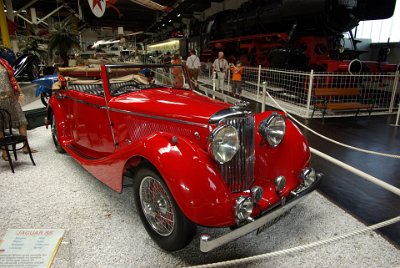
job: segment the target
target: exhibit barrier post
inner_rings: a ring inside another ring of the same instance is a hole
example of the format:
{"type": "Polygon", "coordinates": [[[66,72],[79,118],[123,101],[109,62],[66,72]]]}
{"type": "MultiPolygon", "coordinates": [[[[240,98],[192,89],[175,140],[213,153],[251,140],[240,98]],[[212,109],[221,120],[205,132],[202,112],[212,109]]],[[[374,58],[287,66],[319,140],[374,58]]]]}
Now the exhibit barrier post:
{"type": "Polygon", "coordinates": [[[399,71],[397,71],[394,78],[393,87],[392,91],[391,100],[389,108],[389,112],[392,113],[393,111],[394,106],[395,104],[395,100],[397,89],[399,77],[399,71]]]}
{"type": "Polygon", "coordinates": [[[264,81],[262,84],[262,104],[261,111],[264,112],[265,112],[266,98],[266,92],[267,82],[264,81]]]}
{"type": "Polygon", "coordinates": [[[398,105],[398,110],[396,120],[395,126],[399,126],[400,112],[400,101],[398,105]]]}
{"type": "MultiPolygon", "coordinates": [[[[215,70],[212,74],[212,82],[213,90],[215,93],[216,89],[216,73],[215,70]]],[[[215,94],[213,94],[213,99],[215,99],[215,94]]]]}
{"type": "Polygon", "coordinates": [[[306,118],[309,118],[310,108],[311,102],[312,90],[313,86],[314,70],[312,69],[310,73],[309,79],[308,92],[307,100],[306,113],[306,118]]]}
{"type": "Polygon", "coordinates": [[[257,86],[257,95],[256,97],[258,101],[259,98],[261,83],[261,65],[259,65],[258,71],[257,86]]]}
{"type": "MultiPolygon", "coordinates": [[[[227,91],[229,92],[230,91],[230,87],[231,73],[230,68],[228,68],[227,83],[228,88],[227,91]]],[[[221,92],[224,93],[224,92],[225,91],[221,92]]]]}

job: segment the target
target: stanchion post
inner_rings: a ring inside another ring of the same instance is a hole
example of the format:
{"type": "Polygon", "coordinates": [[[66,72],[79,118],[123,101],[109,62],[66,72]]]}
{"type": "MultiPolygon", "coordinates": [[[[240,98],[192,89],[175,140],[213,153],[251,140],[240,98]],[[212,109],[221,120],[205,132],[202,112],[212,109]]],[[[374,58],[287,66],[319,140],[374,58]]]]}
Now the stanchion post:
{"type": "Polygon", "coordinates": [[[214,94],[216,90],[216,74],[215,70],[212,74],[212,78],[213,92],[213,99],[215,99],[215,94],[214,94]]]}
{"type": "Polygon", "coordinates": [[[313,84],[314,74],[314,70],[312,69],[310,73],[309,78],[308,92],[307,99],[306,114],[306,118],[309,118],[310,109],[311,101],[312,92],[313,84]]]}
{"type": "Polygon", "coordinates": [[[227,90],[229,93],[230,88],[230,84],[231,72],[230,68],[228,68],[228,74],[227,81],[228,79],[227,84],[228,88],[227,90]]]}
{"type": "MultiPolygon", "coordinates": [[[[8,26],[6,16],[4,10],[4,4],[3,0],[0,0],[1,9],[0,12],[0,24],[2,40],[5,47],[10,48],[11,48],[11,44],[8,30],[8,26]]],[[[8,12],[13,12],[9,10],[8,10],[8,12]]]]}
{"type": "Polygon", "coordinates": [[[257,101],[259,98],[259,96],[261,84],[261,65],[259,65],[258,70],[257,86],[257,101]]]}
{"type": "Polygon", "coordinates": [[[397,115],[396,120],[395,126],[400,126],[399,124],[400,116],[400,102],[399,102],[397,115]]]}
{"type": "Polygon", "coordinates": [[[393,111],[394,106],[395,104],[395,100],[398,83],[399,77],[399,71],[400,70],[396,71],[394,80],[393,85],[391,100],[389,108],[389,112],[392,113],[393,111]]]}
{"type": "Polygon", "coordinates": [[[264,112],[265,112],[266,98],[266,91],[267,83],[265,80],[262,84],[262,106],[261,111],[264,112]]]}

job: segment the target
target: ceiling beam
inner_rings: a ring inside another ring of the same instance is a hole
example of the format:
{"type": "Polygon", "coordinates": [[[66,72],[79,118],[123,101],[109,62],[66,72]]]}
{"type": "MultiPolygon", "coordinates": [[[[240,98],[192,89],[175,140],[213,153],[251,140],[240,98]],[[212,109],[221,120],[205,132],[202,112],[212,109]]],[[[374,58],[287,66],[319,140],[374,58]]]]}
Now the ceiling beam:
{"type": "Polygon", "coordinates": [[[31,1],[27,4],[18,10],[16,10],[18,11],[14,14],[17,15],[23,11],[21,10],[25,10],[40,0],[33,0],[31,1]]]}
{"type": "Polygon", "coordinates": [[[36,24],[38,24],[42,22],[44,22],[44,20],[51,16],[55,13],[59,11],[60,9],[64,8],[64,5],[62,5],[60,6],[48,14],[44,17],[42,19],[38,20],[36,24]]]}

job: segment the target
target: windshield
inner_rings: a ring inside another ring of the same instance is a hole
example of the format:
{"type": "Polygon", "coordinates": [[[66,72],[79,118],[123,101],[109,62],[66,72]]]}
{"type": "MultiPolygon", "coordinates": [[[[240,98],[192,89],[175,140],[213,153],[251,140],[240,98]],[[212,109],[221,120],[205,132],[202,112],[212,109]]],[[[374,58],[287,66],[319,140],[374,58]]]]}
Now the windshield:
{"type": "Polygon", "coordinates": [[[135,91],[148,89],[161,88],[191,89],[190,82],[187,75],[185,66],[181,65],[119,65],[117,66],[107,65],[107,75],[110,93],[112,96],[116,96],[135,91]]]}

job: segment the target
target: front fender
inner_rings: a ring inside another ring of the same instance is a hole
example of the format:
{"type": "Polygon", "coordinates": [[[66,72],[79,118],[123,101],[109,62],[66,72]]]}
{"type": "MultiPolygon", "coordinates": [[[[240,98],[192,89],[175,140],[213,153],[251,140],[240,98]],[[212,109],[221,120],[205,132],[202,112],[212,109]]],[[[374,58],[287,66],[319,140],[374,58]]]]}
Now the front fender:
{"type": "Polygon", "coordinates": [[[51,92],[51,89],[49,89],[43,86],[38,86],[38,87],[35,93],[35,97],[39,97],[42,93],[46,93],[51,94],[52,90],[51,92]]]}
{"type": "Polygon", "coordinates": [[[135,145],[135,154],[148,160],[158,171],[163,178],[181,210],[191,221],[199,225],[212,227],[221,226],[228,226],[234,224],[234,219],[233,206],[229,191],[213,161],[206,152],[195,144],[182,137],[178,137],[176,144],[173,141],[173,135],[164,133],[159,133],[148,138],[135,145]]]}
{"type": "Polygon", "coordinates": [[[34,80],[31,82],[37,85],[38,85],[35,95],[37,97],[42,93],[47,93],[51,94],[52,93],[52,89],[51,89],[54,83],[58,81],[58,75],[54,74],[52,75],[47,75],[43,77],[34,80]]]}

